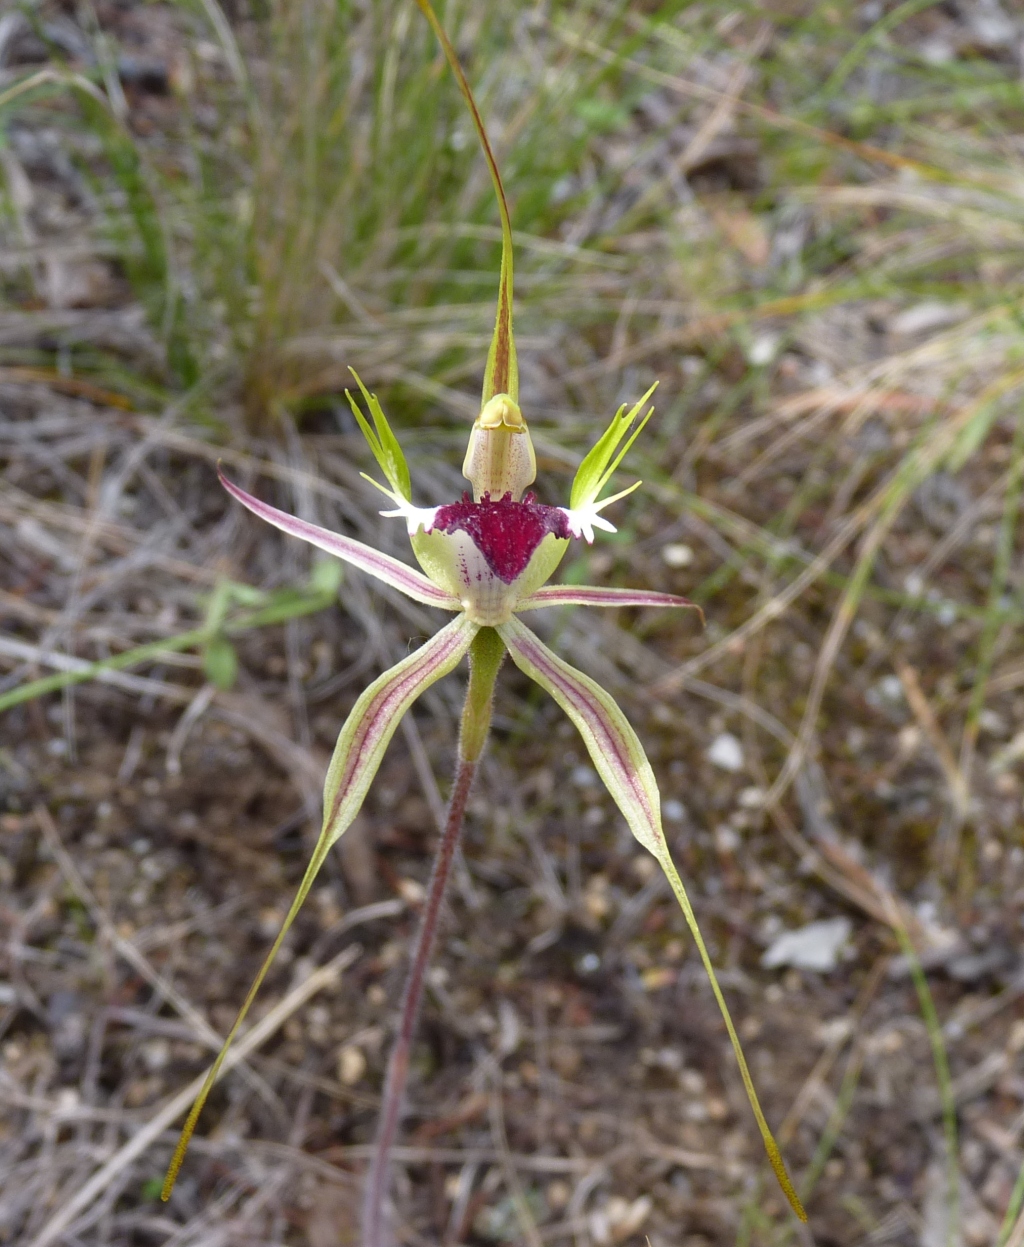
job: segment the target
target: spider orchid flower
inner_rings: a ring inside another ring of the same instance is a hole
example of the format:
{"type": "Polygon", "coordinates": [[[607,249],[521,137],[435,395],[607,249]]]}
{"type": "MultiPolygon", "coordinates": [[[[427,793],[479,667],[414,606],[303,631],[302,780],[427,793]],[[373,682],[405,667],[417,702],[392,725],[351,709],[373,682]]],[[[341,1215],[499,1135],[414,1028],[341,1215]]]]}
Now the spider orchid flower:
{"type": "MultiPolygon", "coordinates": [[[[220,474],[226,491],[261,520],[338,558],[422,604],[450,613],[454,617],[421,647],[378,677],[360,696],[340,732],[325,782],[323,828],[291,908],[191,1111],[165,1182],[164,1199],[169,1195],[194,1126],[230,1045],[332,846],[353,822],[401,719],[419,695],[470,656],[470,676],[448,823],[457,837],[474,768],[488,734],[493,683],[506,652],[518,668],[550,694],[578,729],[595,767],[638,842],[656,858],[671,885],[709,977],[771,1165],[797,1216],[807,1219],[761,1109],[733,1023],[683,882],[675,868],[662,826],[658,785],[638,736],[610,694],[547,647],[520,617],[533,610],[559,606],[693,608],[686,598],[649,590],[548,584],[573,539],[594,540],[595,530],[617,531],[601,512],[639,486],[600,496],[654,410],[644,410],[654,386],[631,407],[623,406],[577,469],[567,507],[542,503],[530,490],[537,472],[529,429],[518,402],[518,374],[512,324],[512,235],[501,180],[467,81],[428,0],[416,0],[441,43],[474,119],[498,198],[503,242],[496,326],[485,370],[481,409],[471,432],[462,472],[472,487],[459,499],[428,508],[414,503],[407,460],[377,399],[353,372],[366,410],[347,392],[351,408],[387,484],[367,478],[391,503],[381,515],[405,521],[418,569],[360,542],[302,520],[261,501],[220,474]]],[[[394,1120],[381,1128],[393,1140],[405,1071],[390,1070],[400,1087],[384,1093],[384,1116],[390,1106],[394,1120]]],[[[364,1241],[377,1243],[373,1202],[381,1203],[379,1190],[369,1192],[364,1241]]],[[[431,928],[415,962],[424,971],[434,934],[431,928]]],[[[405,1009],[411,1031],[419,997],[405,1009]]],[[[388,1148],[378,1142],[383,1166],[388,1148]]]]}

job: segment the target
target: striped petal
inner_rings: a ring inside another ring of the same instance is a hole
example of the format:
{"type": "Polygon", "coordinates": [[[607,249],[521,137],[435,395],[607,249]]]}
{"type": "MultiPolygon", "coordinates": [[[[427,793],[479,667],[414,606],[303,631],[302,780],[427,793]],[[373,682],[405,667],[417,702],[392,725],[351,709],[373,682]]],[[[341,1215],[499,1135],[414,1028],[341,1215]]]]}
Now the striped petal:
{"type": "Polygon", "coordinates": [[[480,628],[462,614],[415,652],[381,675],[358,699],[339,735],[325,783],[323,826],[310,862],[284,922],[195,1101],[184,1126],[163,1187],[162,1198],[168,1198],[205,1101],[220,1072],[225,1057],[263,981],[331,848],[357,815],[387,747],[404,714],[423,691],[459,664],[480,628]]]}
{"type": "Polygon", "coordinates": [[[597,683],[559,658],[516,618],[497,629],[517,666],[552,695],[580,732],[595,766],[637,840],[657,858],[679,903],[702,960],[731,1041],[745,1087],[769,1159],[782,1188],[797,1215],[804,1221],[806,1216],[761,1109],[741,1046],[690,901],[671,857],[661,823],[659,790],[651,767],[639,739],[613,698],[597,683]]]}
{"type": "Polygon", "coordinates": [[[301,539],[345,561],[391,586],[416,601],[443,609],[457,611],[462,609],[460,602],[421,573],[405,564],[362,543],[296,518],[255,498],[231,482],[219,470],[220,482],[230,494],[257,516],[285,532],[301,539]]]}
{"type": "Polygon", "coordinates": [[[696,604],[680,596],[660,592],[595,586],[570,586],[554,585],[542,587],[516,605],[516,612],[554,606],[580,605],[602,607],[652,607],[700,609],[696,604]]]}

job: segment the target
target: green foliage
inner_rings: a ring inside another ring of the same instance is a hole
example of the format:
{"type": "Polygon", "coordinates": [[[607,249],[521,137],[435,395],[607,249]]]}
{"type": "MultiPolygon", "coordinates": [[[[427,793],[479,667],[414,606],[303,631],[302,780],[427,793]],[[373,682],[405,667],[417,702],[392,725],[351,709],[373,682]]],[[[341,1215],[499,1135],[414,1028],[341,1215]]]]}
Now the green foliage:
{"type": "Polygon", "coordinates": [[[202,626],[131,649],[71,671],[63,671],[22,684],[0,694],[0,713],[12,707],[73,685],[103,678],[105,673],[126,670],[159,659],[167,653],[197,650],[202,654],[207,678],[219,687],[230,688],[234,681],[237,661],[231,639],[252,630],[277,624],[325,609],[335,602],[343,571],[336,559],[315,561],[309,582],[305,586],[284,588],[267,593],[236,582],[222,581],[207,600],[206,617],[202,626]]]}
{"type": "Polygon", "coordinates": [[[206,646],[203,655],[203,667],[206,678],[218,688],[224,690],[230,690],[236,681],[238,669],[238,661],[237,652],[233,644],[223,636],[219,635],[212,638],[206,646]]]}
{"type": "MultiPolygon", "coordinates": [[[[197,58],[174,105],[169,133],[144,138],[117,120],[99,89],[80,103],[77,124],[99,137],[107,160],[96,195],[107,208],[104,229],[165,347],[173,389],[205,382],[219,420],[241,408],[251,429],[273,426],[284,408],[300,414],[344,390],[351,364],[374,387],[399,386],[407,408],[479,365],[483,336],[494,323],[493,285],[501,222],[456,92],[439,89],[442,59],[410,0],[311,0],[308,5],[272,0],[248,28],[244,53],[216,4],[181,0],[196,37],[219,46],[219,58],[197,58]],[[444,306],[445,316],[432,320],[425,311],[444,306]]],[[[626,123],[644,90],[614,65],[585,54],[560,51],[563,36],[601,41],[629,55],[687,6],[678,0],[666,0],[634,30],[628,4],[587,2],[558,7],[549,26],[536,25],[537,37],[559,67],[557,74],[516,33],[537,23],[526,3],[441,12],[457,46],[473,49],[466,71],[499,144],[502,167],[515,186],[513,218],[520,235],[549,241],[586,204],[594,141],[603,133],[626,123]]],[[[528,330],[548,301],[562,301],[593,266],[589,248],[558,256],[549,248],[525,249],[519,261],[531,280],[520,313],[528,330]]],[[[52,75],[10,99],[11,108],[66,90],[68,78],[52,75]]],[[[581,325],[614,317],[612,305],[576,299],[581,325]]]]}
{"type": "Polygon", "coordinates": [[[162,1186],[162,1179],[158,1177],[154,1177],[146,1180],[142,1185],[140,1193],[142,1198],[147,1201],[155,1201],[159,1199],[162,1186]]]}
{"type": "Polygon", "coordinates": [[[344,579],[344,569],[342,563],[336,558],[322,556],[315,558],[310,572],[309,587],[313,594],[322,595],[331,601],[336,599],[344,579]]]}
{"type": "MultiPolygon", "coordinates": [[[[816,611],[837,595],[833,656],[851,619],[868,603],[921,613],[949,610],[978,629],[978,646],[962,645],[977,676],[969,714],[976,720],[984,703],[995,638],[1020,609],[1006,597],[1018,515],[1021,451],[1014,446],[988,598],[936,603],[875,576],[880,545],[930,474],[978,468],[1020,394],[1020,168],[1009,141],[1022,88],[982,55],[928,64],[908,22],[927,5],[909,0],[865,30],[853,0],[831,0],[769,13],[774,35],[735,104],[735,127],[758,144],[757,189],[702,192],[689,216],[667,187],[592,228],[573,259],[554,251],[563,225],[620,188],[596,138],[629,125],[633,101],[671,78],[685,82],[692,57],[734,53],[768,11],[742,3],[729,31],[713,7],[586,2],[551,6],[550,23],[519,46],[513,36],[535,5],[448,7],[457,46],[473,48],[468,73],[496,135],[519,236],[549,248],[522,252],[523,324],[535,327],[547,300],[576,334],[577,356],[592,359],[605,337],[591,334],[620,313],[574,277],[629,271],[641,302],[693,291],[694,315],[725,318],[694,350],[721,388],[707,410],[682,402],[674,422],[661,418],[641,463],[670,523],[690,512],[733,549],[696,594],[726,620],[745,581],[766,585],[783,611],[813,587],[816,611]],[[849,513],[830,513],[829,440],[824,437],[791,500],[766,519],[741,491],[729,503],[695,494],[704,453],[772,399],[742,355],[766,325],[784,337],[810,328],[823,311],[926,300],[969,304],[975,327],[937,342],[930,360],[940,404],[905,440],[864,456],[864,491],[847,500],[866,517],[850,564],[819,555],[810,535],[846,523],[849,513]],[[747,273],[729,248],[687,231],[714,206],[747,213],[775,239],[795,220],[807,239],[788,260],[747,273]],[[672,436],[686,437],[687,487],[665,471],[662,454],[672,436]],[[896,98],[874,90],[868,68],[900,83],[896,98]],[[850,138],[884,147],[893,164],[851,147],[850,138]],[[646,228],[648,251],[620,247],[646,228]]],[[[400,387],[405,419],[416,416],[415,396],[458,385],[481,362],[491,324],[499,234],[493,199],[453,91],[441,89],[443,63],[404,0],[297,4],[271,0],[242,59],[227,30],[212,26],[232,75],[200,72],[194,93],[182,100],[187,158],[173,165],[114,120],[94,83],[73,84],[83,125],[100,136],[114,186],[107,231],[167,348],[175,386],[200,377],[243,401],[254,425],[341,392],[352,360],[375,388],[400,387]]],[[[229,687],[238,664],[232,637],[327,605],[337,592],[340,563],[315,563],[309,585],[264,596],[234,585],[209,604],[203,627],[71,673],[60,673],[0,695],[0,708],[182,648],[201,652],[208,680],[229,687]]],[[[571,492],[574,507],[596,501],[651,414],[639,417],[644,399],[630,411],[623,407],[580,466],[571,492]]],[[[406,461],[378,402],[356,377],[369,413],[352,406],[378,464],[396,493],[408,493],[406,461]]],[[[58,102],[72,76],[50,75],[0,94],[0,122],[27,102],[58,102]]],[[[849,1075],[805,1181],[816,1178],[857,1088],[849,1075]]],[[[953,1139],[947,1070],[935,1048],[948,1136],[953,1139]]],[[[1024,1198],[1024,1176],[1015,1190],[1000,1239],[1005,1242],[1024,1198]]],[[[815,727],[827,662],[808,702],[807,730],[815,727]]],[[[215,7],[195,5],[196,31],[208,39],[215,7]]],[[[630,325],[631,342],[658,320],[640,312],[630,325]]],[[[942,1035],[922,993],[933,1047],[942,1035]]],[[[588,446],[590,417],[582,417],[573,432],[588,446]]],[[[674,119],[648,139],[664,142],[674,119]]]]}
{"type": "MultiPolygon", "coordinates": [[[[465,277],[490,268],[491,247],[467,235],[463,225],[488,225],[495,220],[494,200],[477,181],[479,159],[454,92],[439,90],[438,51],[407,0],[376,0],[368,7],[319,0],[306,6],[275,0],[259,30],[250,73],[231,89],[205,80],[197,87],[191,133],[194,175],[163,187],[172,216],[188,225],[177,241],[178,262],[189,272],[196,306],[190,310],[197,352],[236,375],[251,425],[272,422],[278,403],[297,408],[344,388],[349,363],[364,375],[380,372],[382,360],[401,356],[404,387],[430,392],[425,378],[469,358],[464,334],[441,334],[427,342],[409,315],[417,308],[465,300],[465,277]],[[200,113],[212,106],[220,118],[213,136],[200,113]],[[342,354],[332,345],[341,334],[349,345],[342,354]]],[[[518,215],[518,228],[546,232],[558,216],[549,188],[583,153],[585,134],[549,123],[569,108],[532,73],[517,86],[505,106],[522,109],[516,168],[530,168],[540,129],[557,148],[523,186],[533,216],[518,215]]],[[[464,18],[476,65],[492,65],[497,51],[510,45],[516,9],[491,6],[464,18]]],[[[493,297],[488,290],[472,318],[493,319],[493,297]]],[[[509,82],[480,85],[509,97],[509,82]]]]}
{"type": "Polygon", "coordinates": [[[629,120],[629,114],[621,105],[611,101],[598,98],[588,98],[577,101],[574,110],[575,114],[595,133],[611,132],[623,128],[629,120]]]}

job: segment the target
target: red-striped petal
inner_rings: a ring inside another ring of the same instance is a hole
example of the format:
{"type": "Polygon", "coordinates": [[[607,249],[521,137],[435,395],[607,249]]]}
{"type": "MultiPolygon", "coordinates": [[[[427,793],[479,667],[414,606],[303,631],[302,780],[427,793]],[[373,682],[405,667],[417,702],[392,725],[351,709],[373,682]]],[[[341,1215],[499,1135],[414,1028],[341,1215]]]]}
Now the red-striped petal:
{"type": "Polygon", "coordinates": [[[661,592],[596,586],[568,586],[555,585],[542,587],[515,606],[516,612],[554,606],[579,605],[601,607],[628,607],[689,608],[701,610],[696,604],[681,596],[661,592]]]}
{"type": "Polygon", "coordinates": [[[396,559],[359,542],[302,520],[261,501],[246,492],[219,473],[222,485],[238,501],[259,517],[290,535],[300,538],[375,577],[416,601],[446,610],[457,611],[462,609],[460,602],[421,573],[396,559]]]}
{"type": "Polygon", "coordinates": [[[339,735],[325,785],[323,826],[311,859],[292,904],[195,1102],[184,1126],[164,1184],[163,1199],[169,1196],[201,1110],[219,1073],[228,1050],[331,848],[356,817],[389,743],[406,711],[423,691],[458,665],[480,628],[462,614],[412,654],[382,674],[358,699],[339,735]]]}

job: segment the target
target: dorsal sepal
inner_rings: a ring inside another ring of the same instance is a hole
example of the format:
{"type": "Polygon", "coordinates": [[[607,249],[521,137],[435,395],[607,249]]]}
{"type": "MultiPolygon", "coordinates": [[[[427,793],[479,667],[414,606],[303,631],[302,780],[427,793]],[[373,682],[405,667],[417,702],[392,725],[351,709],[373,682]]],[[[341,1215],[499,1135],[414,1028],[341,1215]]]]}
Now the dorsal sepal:
{"type": "Polygon", "coordinates": [[[515,401],[518,397],[518,371],[513,329],[513,247],[509,208],[497,163],[471,89],[456,53],[429,0],[416,0],[439,42],[470,113],[490,173],[498,204],[501,227],[502,251],[495,328],[486,363],[482,396],[484,405],[496,395],[507,394],[515,401]]]}

